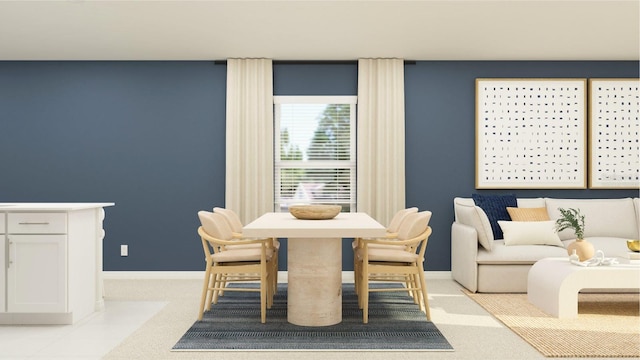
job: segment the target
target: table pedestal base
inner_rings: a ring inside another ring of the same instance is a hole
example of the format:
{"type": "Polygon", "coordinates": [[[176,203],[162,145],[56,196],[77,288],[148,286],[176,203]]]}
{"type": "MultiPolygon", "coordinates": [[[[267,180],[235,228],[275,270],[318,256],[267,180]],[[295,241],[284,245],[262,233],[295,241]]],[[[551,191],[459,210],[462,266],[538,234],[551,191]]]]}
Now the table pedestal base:
{"type": "Polygon", "coordinates": [[[342,255],[342,238],[289,238],[287,251],[288,281],[288,322],[302,326],[327,326],[340,323],[342,319],[342,255]]]}

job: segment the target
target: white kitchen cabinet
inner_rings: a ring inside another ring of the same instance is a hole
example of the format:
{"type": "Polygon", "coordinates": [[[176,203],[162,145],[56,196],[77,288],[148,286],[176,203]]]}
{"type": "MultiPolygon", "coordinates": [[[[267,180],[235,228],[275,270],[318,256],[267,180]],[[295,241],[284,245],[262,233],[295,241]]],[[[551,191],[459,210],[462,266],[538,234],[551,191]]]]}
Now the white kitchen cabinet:
{"type": "Polygon", "coordinates": [[[0,249],[0,324],[72,324],[92,313],[103,308],[102,261],[102,251],[104,208],[114,203],[22,203],[0,204],[0,238],[2,245],[0,249]]]}
{"type": "Polygon", "coordinates": [[[7,313],[62,313],[67,311],[67,279],[66,235],[19,235],[9,234],[8,238],[9,242],[9,265],[7,271],[7,313]]]}
{"type": "Polygon", "coordinates": [[[7,258],[7,246],[8,244],[5,240],[5,233],[6,213],[0,211],[0,277],[0,314],[7,312],[6,311],[6,269],[5,262],[7,258]]]}

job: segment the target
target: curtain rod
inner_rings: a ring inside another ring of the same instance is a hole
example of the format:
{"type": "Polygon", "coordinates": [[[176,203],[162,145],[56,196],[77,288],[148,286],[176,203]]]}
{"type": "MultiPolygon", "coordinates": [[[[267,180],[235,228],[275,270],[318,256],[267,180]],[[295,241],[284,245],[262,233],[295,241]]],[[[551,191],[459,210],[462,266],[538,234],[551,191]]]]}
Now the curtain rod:
{"type": "MultiPolygon", "coordinates": [[[[358,61],[356,60],[273,60],[273,65],[357,65],[358,61]]],[[[226,65],[228,61],[224,60],[215,60],[214,63],[216,65],[226,65]]],[[[413,60],[404,60],[404,65],[415,65],[417,61],[413,60]]]]}

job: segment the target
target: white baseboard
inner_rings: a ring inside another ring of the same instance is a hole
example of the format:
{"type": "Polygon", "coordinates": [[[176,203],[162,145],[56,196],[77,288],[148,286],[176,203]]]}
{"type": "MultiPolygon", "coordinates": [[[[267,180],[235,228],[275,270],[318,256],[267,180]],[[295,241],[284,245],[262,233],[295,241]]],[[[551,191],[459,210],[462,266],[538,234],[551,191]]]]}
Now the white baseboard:
{"type": "Polygon", "coordinates": [[[156,279],[203,279],[205,271],[103,271],[103,279],[108,280],[115,280],[156,279]]]}
{"type": "MultiPolygon", "coordinates": [[[[106,280],[118,280],[151,279],[202,279],[204,276],[204,271],[103,271],[103,278],[106,280]]],[[[451,279],[451,271],[425,271],[425,279],[451,279]]],[[[353,271],[343,271],[342,274],[343,282],[350,283],[354,281],[353,271]]],[[[287,271],[279,271],[278,276],[278,282],[287,282],[287,271]]]]}

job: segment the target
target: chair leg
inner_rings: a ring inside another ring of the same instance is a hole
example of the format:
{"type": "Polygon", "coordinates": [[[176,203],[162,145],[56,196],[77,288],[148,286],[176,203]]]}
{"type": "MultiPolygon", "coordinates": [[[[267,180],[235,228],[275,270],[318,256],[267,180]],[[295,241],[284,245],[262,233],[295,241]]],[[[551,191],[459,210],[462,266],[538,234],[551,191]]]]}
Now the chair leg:
{"type": "Polygon", "coordinates": [[[266,271],[268,270],[264,267],[261,272],[260,289],[261,314],[261,323],[266,323],[267,296],[268,296],[267,292],[269,292],[268,288],[272,285],[269,284],[266,271]]]}
{"type": "Polygon", "coordinates": [[[429,306],[427,289],[426,284],[424,272],[422,266],[419,266],[419,271],[418,275],[420,279],[421,285],[420,285],[422,292],[422,299],[423,299],[422,303],[424,304],[427,320],[431,321],[430,310],[429,306]]]}
{"type": "Polygon", "coordinates": [[[213,290],[213,289],[216,285],[216,280],[215,280],[218,275],[219,274],[214,274],[210,271],[209,278],[209,282],[205,310],[209,311],[213,302],[217,302],[217,291],[213,290]]]}
{"type": "MultiPolygon", "coordinates": [[[[360,297],[361,299],[361,306],[363,313],[363,323],[366,324],[368,323],[368,313],[369,291],[369,279],[368,270],[362,269],[361,287],[360,297]]],[[[364,265],[363,268],[367,268],[364,265]]]]}
{"type": "Polygon", "coordinates": [[[367,278],[366,280],[362,271],[362,267],[360,266],[358,270],[357,279],[358,277],[358,288],[357,292],[358,304],[360,309],[363,309],[363,297],[364,299],[363,292],[363,288],[362,290],[363,285],[367,280],[367,278]]]}
{"type": "Polygon", "coordinates": [[[415,304],[418,305],[420,310],[424,311],[422,300],[422,292],[421,283],[418,275],[417,272],[410,275],[412,280],[412,285],[415,290],[413,290],[412,295],[415,304]]]}
{"type": "Polygon", "coordinates": [[[415,303],[415,291],[413,290],[408,290],[415,287],[413,283],[411,275],[405,275],[405,280],[404,284],[407,289],[407,295],[413,298],[415,303]]]}
{"type": "Polygon", "coordinates": [[[276,250],[274,257],[275,261],[274,262],[274,274],[273,278],[274,288],[273,294],[274,296],[277,292],[278,277],[279,263],[279,253],[278,255],[279,250],[276,250]]]}
{"type": "MultiPolygon", "coordinates": [[[[267,309],[271,309],[273,302],[274,295],[277,287],[277,283],[273,283],[276,278],[277,271],[273,271],[273,267],[270,267],[270,273],[267,274],[267,278],[266,281],[268,285],[267,290],[267,309]]],[[[271,263],[270,265],[267,266],[271,266],[271,263]]]]}
{"type": "MultiPolygon", "coordinates": [[[[357,249],[357,245],[353,250],[353,254],[354,274],[354,285],[355,292],[359,297],[359,282],[358,265],[359,265],[356,254],[357,249]]],[[[354,240],[358,242],[358,239],[354,240]]]]}
{"type": "Polygon", "coordinates": [[[278,287],[278,254],[277,251],[274,255],[273,265],[272,263],[273,268],[271,280],[272,286],[272,291],[271,295],[272,297],[277,293],[278,287]]]}
{"type": "Polygon", "coordinates": [[[408,275],[410,286],[416,290],[412,290],[410,295],[411,295],[413,299],[415,304],[420,304],[419,281],[419,280],[416,274],[410,274],[408,275]]]}
{"type": "MultiPolygon", "coordinates": [[[[218,288],[218,289],[222,287],[224,274],[218,273],[216,273],[212,278],[210,287],[213,288],[218,288]]],[[[217,304],[218,299],[222,294],[222,290],[212,290],[212,298],[209,302],[208,305],[208,309],[210,308],[211,304],[211,303],[216,304],[217,304]]]]}
{"type": "Polygon", "coordinates": [[[198,316],[198,320],[202,320],[204,311],[205,309],[206,303],[209,298],[210,293],[211,273],[210,274],[211,267],[207,263],[207,268],[205,272],[204,280],[203,281],[203,287],[202,291],[200,304],[198,316]]]}

